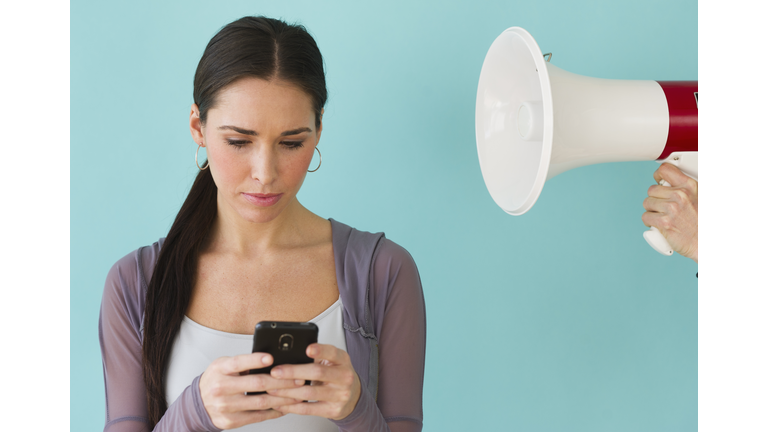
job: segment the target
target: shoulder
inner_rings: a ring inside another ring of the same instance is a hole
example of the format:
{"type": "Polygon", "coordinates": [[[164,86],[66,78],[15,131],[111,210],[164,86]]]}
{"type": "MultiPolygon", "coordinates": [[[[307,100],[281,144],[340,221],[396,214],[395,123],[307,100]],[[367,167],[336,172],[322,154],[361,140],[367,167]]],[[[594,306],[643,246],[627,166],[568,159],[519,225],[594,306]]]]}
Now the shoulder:
{"type": "Polygon", "coordinates": [[[373,233],[356,229],[330,218],[332,224],[334,248],[339,256],[344,257],[346,262],[353,261],[358,265],[391,266],[409,265],[415,267],[415,263],[410,253],[404,248],[390,239],[386,238],[383,232],[373,233]]]}
{"type": "Polygon", "coordinates": [[[344,253],[348,251],[355,255],[359,255],[366,250],[369,254],[374,250],[381,239],[384,238],[384,233],[380,232],[374,233],[359,230],[350,226],[337,221],[333,219],[328,219],[331,223],[334,249],[344,253]]]}
{"type": "Polygon", "coordinates": [[[415,261],[409,252],[403,247],[391,240],[384,238],[379,244],[374,255],[370,274],[371,278],[371,284],[377,297],[382,296],[389,297],[395,292],[405,290],[421,293],[421,279],[415,261]]]}
{"type": "Polygon", "coordinates": [[[150,245],[142,247],[131,252],[121,258],[112,266],[107,275],[102,300],[102,310],[120,310],[138,320],[143,314],[144,298],[148,282],[151,277],[164,238],[150,245]]]}
{"type": "Polygon", "coordinates": [[[118,260],[111,268],[107,277],[107,282],[113,282],[122,285],[137,285],[145,287],[151,277],[154,266],[157,260],[164,238],[150,245],[141,247],[129,253],[118,260]]]}
{"type": "Polygon", "coordinates": [[[374,262],[377,267],[383,264],[400,266],[404,265],[413,266],[415,267],[415,263],[411,254],[403,247],[388,238],[383,238],[381,242],[379,242],[374,258],[374,262]]]}

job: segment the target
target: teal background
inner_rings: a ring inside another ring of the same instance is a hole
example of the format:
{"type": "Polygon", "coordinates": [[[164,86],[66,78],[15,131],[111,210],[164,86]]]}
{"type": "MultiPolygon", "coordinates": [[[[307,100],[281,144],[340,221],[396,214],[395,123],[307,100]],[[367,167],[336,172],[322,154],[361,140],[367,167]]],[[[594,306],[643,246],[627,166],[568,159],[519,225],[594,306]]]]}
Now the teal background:
{"type": "Polygon", "coordinates": [[[194,69],[207,42],[222,25],[242,16],[260,14],[303,23],[315,37],[325,58],[329,95],[321,144],[323,168],[308,176],[298,198],[312,211],[367,231],[382,231],[411,252],[420,270],[427,305],[428,335],[424,397],[424,431],[503,430],[546,431],[697,431],[697,264],[678,255],[663,258],[643,241],[642,202],[657,164],[653,162],[612,163],[575,169],[548,181],[537,204],[525,216],[511,217],[497,207],[485,189],[477,158],[473,124],[476,88],[484,56],[496,36],[511,25],[526,28],[558,67],[574,73],[603,78],[675,80],[698,79],[697,1],[488,1],[444,2],[430,0],[374,2],[261,1],[71,2],[71,429],[101,431],[104,421],[103,379],[97,332],[100,299],[107,270],[122,256],[165,235],[195,175],[195,145],[187,131],[194,69]]]}

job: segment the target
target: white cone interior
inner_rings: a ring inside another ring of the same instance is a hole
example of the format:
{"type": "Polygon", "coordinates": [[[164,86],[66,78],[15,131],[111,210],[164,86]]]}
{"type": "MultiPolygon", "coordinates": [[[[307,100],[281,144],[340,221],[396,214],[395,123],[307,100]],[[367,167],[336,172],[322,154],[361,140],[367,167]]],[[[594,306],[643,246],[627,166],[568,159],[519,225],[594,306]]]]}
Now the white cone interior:
{"type": "Polygon", "coordinates": [[[538,199],[546,180],[573,168],[598,163],[624,161],[655,160],[664,150],[669,128],[669,112],[663,89],[655,80],[616,80],[587,77],[564,71],[545,61],[537,44],[528,32],[517,26],[504,31],[492,44],[484,60],[479,82],[476,104],[476,137],[479,161],[486,186],[494,200],[505,212],[518,216],[528,211],[538,199]]]}
{"type": "Polygon", "coordinates": [[[494,201],[506,212],[515,215],[523,214],[535,203],[546,180],[552,145],[552,98],[546,65],[540,50],[532,36],[524,29],[513,27],[505,31],[494,41],[485,58],[479,80],[476,104],[476,138],[480,165],[486,185],[494,201]]]}

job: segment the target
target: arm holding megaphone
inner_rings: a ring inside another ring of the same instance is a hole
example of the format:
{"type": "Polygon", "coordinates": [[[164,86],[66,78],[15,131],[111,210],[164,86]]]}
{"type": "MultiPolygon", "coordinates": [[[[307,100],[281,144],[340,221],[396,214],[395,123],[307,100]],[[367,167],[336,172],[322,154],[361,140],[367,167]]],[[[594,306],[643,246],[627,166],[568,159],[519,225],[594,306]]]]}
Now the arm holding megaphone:
{"type": "Polygon", "coordinates": [[[673,250],[698,262],[698,183],[696,179],[698,170],[697,152],[674,153],[662,163],[654,174],[654,178],[660,184],[651,186],[648,190],[648,198],[644,199],[643,206],[647,211],[641,216],[644,224],[652,228],[643,234],[649,244],[660,253],[667,255],[672,255],[673,250]]]}

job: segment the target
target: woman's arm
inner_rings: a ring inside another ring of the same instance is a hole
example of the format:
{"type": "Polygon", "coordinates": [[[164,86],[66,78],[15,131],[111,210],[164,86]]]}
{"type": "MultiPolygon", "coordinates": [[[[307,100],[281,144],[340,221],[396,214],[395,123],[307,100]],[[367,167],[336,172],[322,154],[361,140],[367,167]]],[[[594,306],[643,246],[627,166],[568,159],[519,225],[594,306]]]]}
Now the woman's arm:
{"type": "MultiPolygon", "coordinates": [[[[127,432],[150,431],[147,413],[146,391],[143,379],[141,324],[144,313],[144,289],[146,278],[139,268],[151,268],[158,246],[144,251],[141,267],[137,251],[128,255],[113,266],[107,277],[99,321],[99,334],[104,371],[107,409],[105,432],[127,432]]],[[[244,392],[296,387],[302,384],[259,375],[241,375],[246,371],[270,365],[272,356],[257,353],[216,359],[201,376],[196,377],[192,382],[169,407],[152,431],[204,432],[223,430],[218,426],[231,428],[282,416],[271,408],[301,401],[264,395],[256,396],[245,396],[244,392]]]]}
{"type": "MultiPolygon", "coordinates": [[[[133,252],[120,260],[114,265],[108,274],[103,295],[99,323],[99,337],[102,355],[106,398],[106,419],[105,432],[127,432],[150,431],[147,415],[146,397],[142,366],[141,321],[144,313],[142,280],[140,279],[137,252],[133,252]]],[[[195,379],[169,408],[159,423],[155,426],[154,431],[219,431],[212,423],[203,406],[198,385],[199,379],[195,379]]]]}
{"type": "Polygon", "coordinates": [[[421,282],[415,262],[406,250],[388,239],[383,239],[375,255],[371,277],[371,294],[374,298],[373,306],[374,332],[378,337],[379,351],[378,393],[375,400],[364,387],[355,409],[346,419],[335,422],[342,431],[376,431],[381,430],[421,432],[423,419],[422,400],[426,342],[426,314],[421,282]]]}

